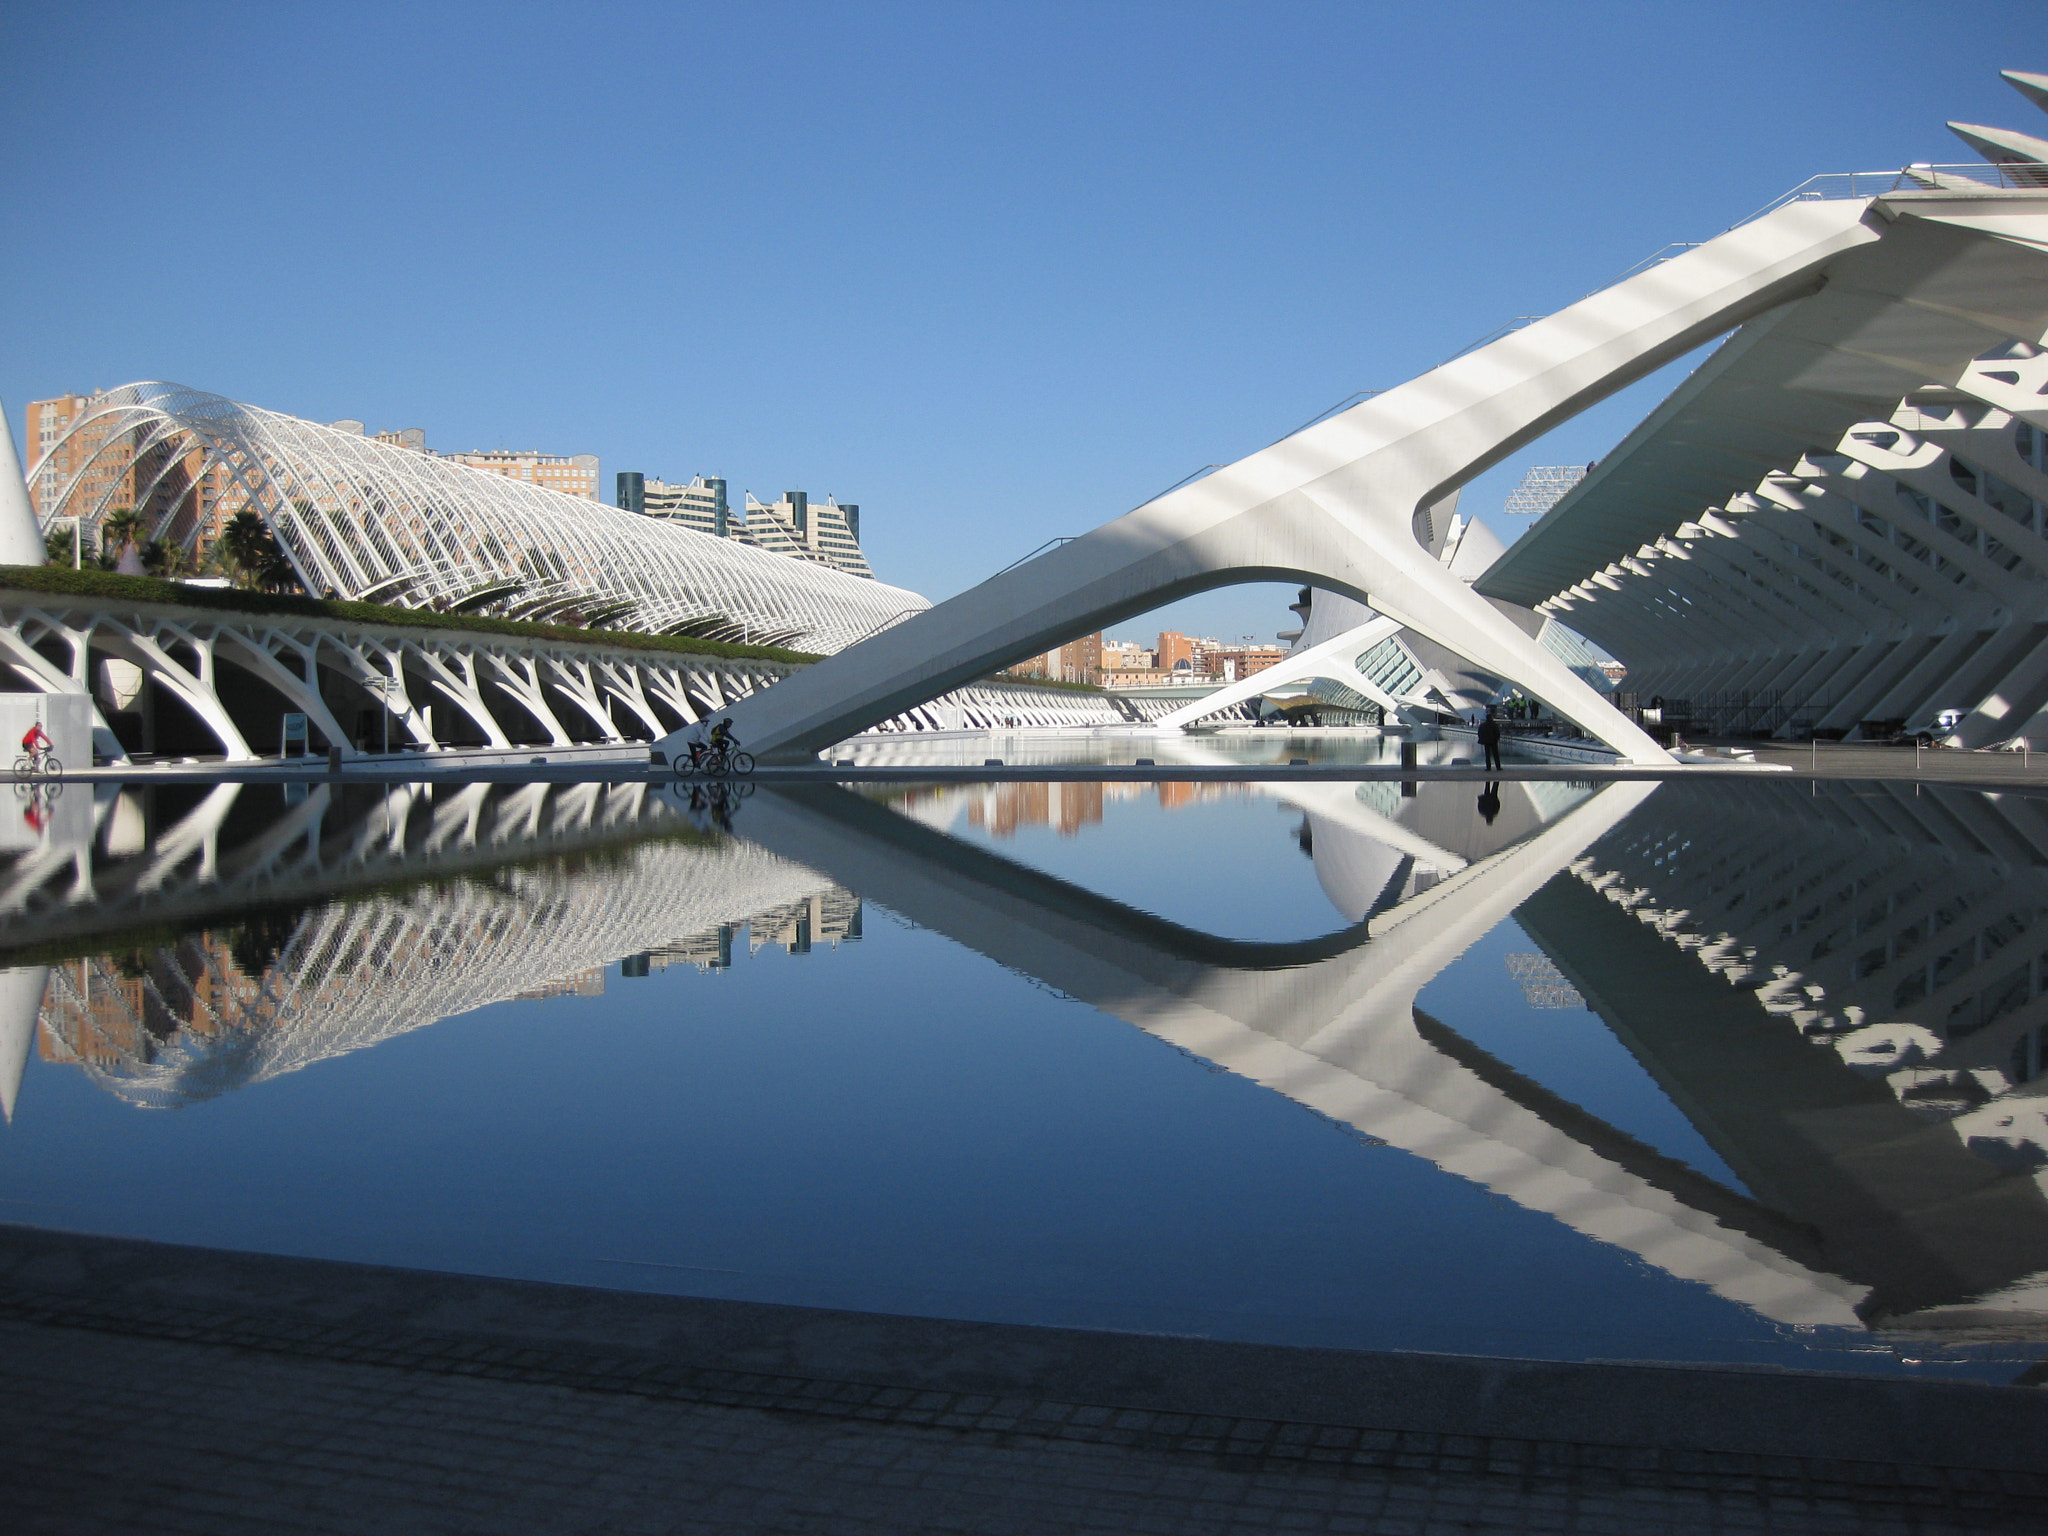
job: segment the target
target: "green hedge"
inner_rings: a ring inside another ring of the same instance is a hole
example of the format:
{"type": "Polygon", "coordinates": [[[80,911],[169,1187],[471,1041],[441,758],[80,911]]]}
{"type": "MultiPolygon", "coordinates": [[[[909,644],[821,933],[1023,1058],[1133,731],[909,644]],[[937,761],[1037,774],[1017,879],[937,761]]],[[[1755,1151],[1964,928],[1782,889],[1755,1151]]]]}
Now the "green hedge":
{"type": "Polygon", "coordinates": [[[357,602],[221,588],[194,587],[166,580],[60,566],[0,566],[0,588],[245,613],[318,617],[359,623],[457,631],[602,645],[620,648],[801,664],[820,660],[817,655],[776,647],[625,631],[600,630],[357,602]]]}

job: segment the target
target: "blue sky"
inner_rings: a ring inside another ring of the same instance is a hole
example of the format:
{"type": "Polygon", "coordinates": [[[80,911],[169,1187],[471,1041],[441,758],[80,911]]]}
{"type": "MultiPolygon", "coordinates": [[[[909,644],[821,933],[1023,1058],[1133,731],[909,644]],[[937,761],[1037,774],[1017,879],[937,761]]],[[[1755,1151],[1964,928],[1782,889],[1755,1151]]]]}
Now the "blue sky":
{"type": "MultiPolygon", "coordinates": [[[[1052,536],[1085,532],[1201,466],[1250,452],[1353,391],[1400,383],[1506,320],[1567,304],[1668,242],[1705,239],[1814,173],[1971,158],[1941,125],[1950,118],[2042,130],[2040,115],[1997,77],[1999,68],[2048,69],[2048,7],[2033,3],[1187,4],[318,5],[11,6],[0,56],[0,191],[12,213],[0,260],[9,305],[0,386],[18,440],[27,399],[154,377],[312,418],[422,427],[440,450],[504,446],[600,454],[605,473],[718,474],[768,500],[787,487],[858,502],[877,574],[937,598],[959,591],[1052,536]]],[[[1524,465],[1596,458],[1672,383],[1668,374],[1582,417],[1469,488],[1465,504],[1512,537],[1498,505],[1524,465]]],[[[1169,617],[1207,632],[1267,634],[1287,619],[1272,589],[1240,589],[1183,603],[1169,617]]]]}

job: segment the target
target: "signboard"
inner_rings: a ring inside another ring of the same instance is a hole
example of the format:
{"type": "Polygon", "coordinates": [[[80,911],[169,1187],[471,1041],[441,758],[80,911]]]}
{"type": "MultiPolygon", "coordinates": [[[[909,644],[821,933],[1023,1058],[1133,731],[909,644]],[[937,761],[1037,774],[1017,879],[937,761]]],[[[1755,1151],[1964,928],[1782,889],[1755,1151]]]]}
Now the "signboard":
{"type": "Polygon", "coordinates": [[[280,757],[301,756],[306,755],[309,749],[308,738],[308,717],[303,713],[287,712],[282,715],[280,757]]]}

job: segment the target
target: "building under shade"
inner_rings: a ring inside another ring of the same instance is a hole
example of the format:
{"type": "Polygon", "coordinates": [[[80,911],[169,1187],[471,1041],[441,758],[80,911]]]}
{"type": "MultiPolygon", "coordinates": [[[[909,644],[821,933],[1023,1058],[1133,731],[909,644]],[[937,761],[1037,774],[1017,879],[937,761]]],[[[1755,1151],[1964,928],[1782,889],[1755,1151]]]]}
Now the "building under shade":
{"type": "Polygon", "coordinates": [[[101,393],[41,450],[29,478],[37,507],[71,507],[92,523],[104,518],[123,496],[148,518],[153,536],[193,548],[227,510],[252,506],[262,514],[309,593],[402,606],[789,646],[829,654],[928,605],[916,594],[804,560],[797,560],[388,443],[165,382],[142,382],[101,393]]]}

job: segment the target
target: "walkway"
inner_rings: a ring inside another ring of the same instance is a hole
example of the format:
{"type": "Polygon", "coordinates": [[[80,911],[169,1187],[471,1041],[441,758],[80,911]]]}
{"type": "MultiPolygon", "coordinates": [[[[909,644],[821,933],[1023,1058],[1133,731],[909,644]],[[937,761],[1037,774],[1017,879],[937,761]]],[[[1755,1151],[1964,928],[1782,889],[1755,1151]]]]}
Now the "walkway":
{"type": "Polygon", "coordinates": [[[0,1503],[14,1532],[635,1533],[1448,1532],[1936,1532],[2048,1527],[2048,1395],[2022,1387],[1916,1384],[1862,1377],[1348,1353],[927,1320],[596,1291],[150,1245],[0,1226],[0,1503]]]}

